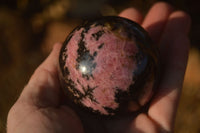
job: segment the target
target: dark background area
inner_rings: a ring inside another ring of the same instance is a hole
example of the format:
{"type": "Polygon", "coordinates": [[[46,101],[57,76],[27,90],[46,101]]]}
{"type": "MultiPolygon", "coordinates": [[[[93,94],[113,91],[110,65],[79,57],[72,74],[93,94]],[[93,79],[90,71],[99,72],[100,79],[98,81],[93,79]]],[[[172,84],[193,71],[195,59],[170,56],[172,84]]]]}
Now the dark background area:
{"type": "MultiPolygon", "coordinates": [[[[7,113],[18,97],[23,88],[38,65],[46,58],[55,42],[63,42],[68,33],[84,19],[96,17],[102,15],[117,15],[119,12],[128,7],[136,7],[145,15],[149,9],[157,0],[1,0],[0,3],[0,133],[6,131],[6,123],[7,113]]],[[[200,133],[200,127],[199,125],[200,121],[200,6],[200,0],[166,0],[166,2],[170,3],[176,7],[189,13],[192,19],[192,25],[190,34],[189,34],[192,46],[191,47],[188,65],[186,75],[179,107],[178,108],[178,113],[176,119],[175,132],[180,133],[200,133]]]]}

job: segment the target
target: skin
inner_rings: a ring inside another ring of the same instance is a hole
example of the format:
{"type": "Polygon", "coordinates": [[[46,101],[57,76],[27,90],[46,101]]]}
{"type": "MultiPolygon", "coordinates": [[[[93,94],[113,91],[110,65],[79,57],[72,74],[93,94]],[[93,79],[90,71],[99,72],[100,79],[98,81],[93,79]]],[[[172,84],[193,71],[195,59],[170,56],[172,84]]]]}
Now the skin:
{"type": "Polygon", "coordinates": [[[22,92],[20,96],[9,112],[7,122],[7,132],[10,133],[63,133],[80,133],[87,132],[124,133],[142,133],[173,132],[174,123],[177,107],[182,86],[187,62],[190,42],[187,35],[190,28],[190,17],[184,11],[175,11],[173,7],[166,3],[160,2],[153,5],[144,19],[139,11],[133,8],[129,8],[120,13],[119,16],[131,19],[142,25],[150,35],[155,44],[159,46],[161,57],[161,73],[160,82],[158,87],[158,91],[153,99],[147,112],[140,113],[136,116],[127,118],[122,118],[110,120],[105,120],[90,118],[85,114],[79,112],[78,114],[65,104],[63,104],[63,94],[59,84],[58,75],[58,61],[59,51],[61,47],[61,44],[55,44],[51,53],[47,59],[37,68],[22,92]]]}

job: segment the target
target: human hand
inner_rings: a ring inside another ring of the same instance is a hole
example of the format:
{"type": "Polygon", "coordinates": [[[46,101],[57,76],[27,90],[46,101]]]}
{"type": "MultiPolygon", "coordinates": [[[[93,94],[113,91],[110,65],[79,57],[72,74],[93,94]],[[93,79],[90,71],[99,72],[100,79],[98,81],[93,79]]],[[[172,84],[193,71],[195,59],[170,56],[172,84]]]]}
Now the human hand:
{"type": "Polygon", "coordinates": [[[62,93],[60,87],[58,76],[58,59],[59,53],[61,46],[59,43],[54,45],[54,48],[49,56],[35,71],[27,85],[26,85],[19,98],[10,110],[8,115],[7,126],[7,132],[10,133],[67,133],[83,133],[83,129],[80,121],[76,114],[68,106],[62,105],[62,93]]]}
{"type": "Polygon", "coordinates": [[[161,77],[157,92],[147,112],[146,113],[142,113],[133,118],[132,117],[109,120],[102,120],[90,118],[82,113],[79,113],[79,118],[73,110],[62,102],[63,95],[58,80],[58,57],[61,45],[60,44],[56,44],[48,58],[36,69],[29,82],[24,89],[19,98],[10,111],[8,116],[7,129],[8,133],[54,133],[83,133],[83,126],[86,133],[87,132],[103,132],[107,133],[144,132],[152,133],[157,132],[172,132],[173,128],[177,105],[182,85],[187,62],[187,58],[189,49],[189,40],[187,36],[190,26],[190,19],[188,15],[181,11],[176,11],[169,5],[165,3],[156,3],[150,10],[144,20],[142,19],[142,15],[136,10],[132,8],[127,9],[118,15],[120,16],[128,18],[142,25],[150,35],[155,44],[159,47],[161,55],[161,77]]]}
{"type": "Polygon", "coordinates": [[[158,91],[155,96],[151,103],[147,113],[143,113],[137,116],[133,122],[132,122],[130,127],[133,132],[146,132],[150,133],[159,132],[173,132],[175,118],[178,104],[183,82],[185,72],[187,64],[190,43],[188,35],[190,28],[191,21],[189,15],[182,11],[175,11],[173,7],[165,3],[161,2],[152,6],[152,7],[142,22],[141,15],[138,13],[132,13],[134,16],[131,15],[131,10],[127,10],[121,13],[121,16],[131,18],[142,25],[143,28],[148,32],[151,37],[153,41],[158,47],[160,51],[161,61],[161,73],[160,82],[158,86],[158,91]]]}

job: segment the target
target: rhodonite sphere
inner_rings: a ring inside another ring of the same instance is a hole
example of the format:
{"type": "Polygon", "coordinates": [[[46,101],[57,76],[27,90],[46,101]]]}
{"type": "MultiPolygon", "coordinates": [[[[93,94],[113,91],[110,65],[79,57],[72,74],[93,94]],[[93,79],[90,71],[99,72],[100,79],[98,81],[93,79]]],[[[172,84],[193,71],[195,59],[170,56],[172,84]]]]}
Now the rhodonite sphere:
{"type": "Polygon", "coordinates": [[[152,44],[151,40],[145,30],[136,23],[127,19],[119,17],[109,16],[111,17],[104,17],[94,20],[87,21],[74,29],[68,36],[62,46],[59,59],[60,75],[61,84],[67,97],[76,105],[81,107],[93,113],[109,116],[119,114],[123,114],[136,111],[138,110],[149,102],[155,92],[159,74],[159,58],[158,51],[155,45],[152,44]]]}

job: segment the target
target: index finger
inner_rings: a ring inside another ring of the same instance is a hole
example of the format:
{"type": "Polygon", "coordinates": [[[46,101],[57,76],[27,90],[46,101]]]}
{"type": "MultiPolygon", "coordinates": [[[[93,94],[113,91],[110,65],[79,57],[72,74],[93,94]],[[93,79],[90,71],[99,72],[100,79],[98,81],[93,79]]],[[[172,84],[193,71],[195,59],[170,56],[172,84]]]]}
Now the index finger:
{"type": "Polygon", "coordinates": [[[126,9],[119,14],[120,17],[123,17],[131,20],[137,22],[135,23],[141,24],[143,19],[143,17],[141,13],[141,12],[134,8],[128,8],[126,9]]]}
{"type": "Polygon", "coordinates": [[[172,6],[164,2],[159,2],[152,6],[152,7],[149,11],[144,20],[142,24],[142,26],[149,34],[154,43],[158,43],[159,41],[165,26],[169,16],[174,10],[172,6]]]}

